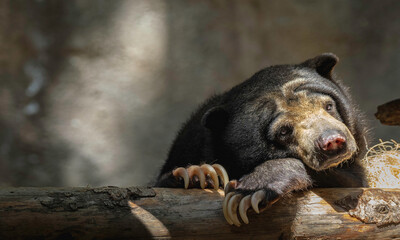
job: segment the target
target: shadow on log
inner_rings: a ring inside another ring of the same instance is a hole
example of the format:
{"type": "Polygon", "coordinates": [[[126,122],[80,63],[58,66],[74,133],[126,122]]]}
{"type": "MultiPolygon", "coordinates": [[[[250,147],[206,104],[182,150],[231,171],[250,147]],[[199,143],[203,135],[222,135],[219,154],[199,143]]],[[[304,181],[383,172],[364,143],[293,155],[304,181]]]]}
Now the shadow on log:
{"type": "Polygon", "coordinates": [[[376,239],[400,237],[399,217],[400,211],[400,189],[385,190],[377,189],[316,189],[306,192],[299,192],[279,201],[261,214],[248,213],[250,224],[237,227],[228,225],[223,216],[221,206],[223,198],[223,191],[150,188],[128,188],[105,187],[101,188],[0,188],[0,239],[105,239],[172,239],[287,239],[291,238],[300,239],[318,238],[327,239],[336,238],[347,239],[376,239]]]}

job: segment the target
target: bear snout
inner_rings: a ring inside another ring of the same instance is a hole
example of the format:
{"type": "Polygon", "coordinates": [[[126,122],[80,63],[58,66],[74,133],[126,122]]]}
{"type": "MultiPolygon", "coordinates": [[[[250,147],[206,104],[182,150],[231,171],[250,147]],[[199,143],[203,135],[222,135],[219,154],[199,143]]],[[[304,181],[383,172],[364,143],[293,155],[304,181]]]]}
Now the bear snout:
{"type": "Polygon", "coordinates": [[[322,152],[328,155],[335,155],[340,151],[346,147],[346,138],[344,134],[337,130],[328,130],[323,133],[317,141],[317,145],[322,152]]]}
{"type": "Polygon", "coordinates": [[[323,154],[327,158],[326,160],[339,157],[339,155],[341,155],[346,152],[347,146],[347,140],[345,136],[341,131],[337,130],[326,130],[316,141],[316,143],[317,151],[323,154]]]}

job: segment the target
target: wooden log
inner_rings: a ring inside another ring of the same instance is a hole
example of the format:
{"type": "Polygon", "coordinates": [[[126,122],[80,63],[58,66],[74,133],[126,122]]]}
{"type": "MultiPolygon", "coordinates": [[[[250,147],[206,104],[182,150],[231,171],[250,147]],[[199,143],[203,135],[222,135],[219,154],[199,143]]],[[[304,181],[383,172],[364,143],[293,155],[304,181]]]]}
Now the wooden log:
{"type": "Polygon", "coordinates": [[[376,118],[379,119],[382,124],[389,125],[396,125],[400,126],[400,99],[396,99],[396,100],[391,101],[382,105],[378,106],[378,110],[375,114],[376,118]]]}
{"type": "Polygon", "coordinates": [[[400,238],[400,217],[400,189],[383,190],[375,189],[314,189],[310,191],[295,193],[281,200],[260,214],[248,213],[250,224],[237,227],[228,225],[223,216],[221,207],[224,191],[151,188],[129,188],[103,187],[101,188],[0,188],[0,239],[166,239],[170,238],[179,239],[328,239],[371,239],[400,238]]]}

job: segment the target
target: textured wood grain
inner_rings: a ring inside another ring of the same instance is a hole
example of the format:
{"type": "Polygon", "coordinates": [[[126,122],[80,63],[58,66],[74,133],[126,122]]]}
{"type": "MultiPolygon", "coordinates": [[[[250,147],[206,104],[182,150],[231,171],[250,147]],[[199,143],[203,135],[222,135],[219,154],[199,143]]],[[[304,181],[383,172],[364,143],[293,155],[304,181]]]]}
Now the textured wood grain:
{"type": "MultiPolygon", "coordinates": [[[[366,224],[348,214],[347,210],[356,207],[362,189],[316,189],[306,192],[300,192],[279,201],[274,205],[260,214],[249,213],[250,224],[241,226],[240,228],[228,225],[223,216],[221,206],[224,192],[212,190],[195,190],[151,188],[127,188],[105,187],[103,188],[0,188],[0,239],[26,239],[39,238],[53,239],[57,238],[72,239],[147,239],[151,238],[160,239],[170,238],[181,239],[288,239],[371,239],[400,238],[400,226],[393,224],[379,226],[374,223],[366,224]]],[[[392,189],[388,194],[390,199],[397,199],[400,190],[392,189]]],[[[371,194],[383,194],[373,190],[371,194]]],[[[383,215],[387,212],[377,208],[383,215]]]]}
{"type": "Polygon", "coordinates": [[[378,105],[378,110],[376,114],[375,115],[377,119],[379,119],[382,124],[389,125],[399,125],[400,127],[400,99],[397,99],[392,101],[379,106],[378,105]]]}

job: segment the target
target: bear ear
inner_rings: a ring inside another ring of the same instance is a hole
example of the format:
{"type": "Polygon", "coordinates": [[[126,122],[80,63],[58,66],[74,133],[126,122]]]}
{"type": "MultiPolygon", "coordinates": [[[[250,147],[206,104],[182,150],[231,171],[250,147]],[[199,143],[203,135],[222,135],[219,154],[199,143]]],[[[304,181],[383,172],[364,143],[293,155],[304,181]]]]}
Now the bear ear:
{"type": "Polygon", "coordinates": [[[226,124],[228,120],[228,114],[226,110],[222,107],[220,106],[215,106],[217,107],[213,107],[206,112],[202,117],[201,122],[202,126],[214,131],[222,130],[223,128],[226,124]]]}
{"type": "Polygon", "coordinates": [[[323,77],[330,79],[332,79],[332,71],[334,67],[339,61],[339,59],[335,54],[331,53],[325,53],[313,58],[308,60],[301,64],[303,66],[309,67],[315,69],[319,75],[320,74],[323,77]]]}

